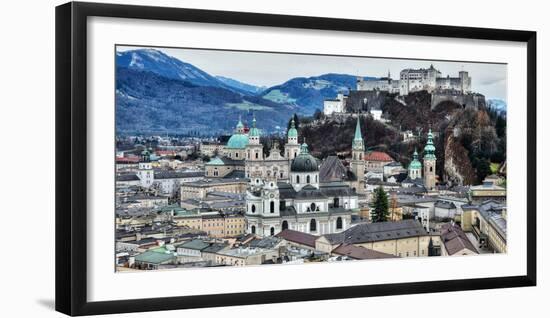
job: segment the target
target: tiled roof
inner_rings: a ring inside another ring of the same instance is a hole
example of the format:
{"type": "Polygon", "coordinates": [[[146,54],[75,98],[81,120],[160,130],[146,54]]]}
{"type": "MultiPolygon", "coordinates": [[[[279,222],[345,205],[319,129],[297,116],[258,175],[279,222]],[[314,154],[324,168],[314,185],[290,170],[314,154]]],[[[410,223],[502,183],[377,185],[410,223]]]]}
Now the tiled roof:
{"type": "Polygon", "coordinates": [[[465,249],[471,250],[473,252],[478,253],[477,250],[470,241],[460,227],[456,224],[447,223],[447,224],[442,225],[440,230],[441,234],[441,238],[449,255],[453,255],[462,250],[465,249]]]}
{"type": "Polygon", "coordinates": [[[282,238],[290,242],[296,243],[312,247],[315,247],[315,241],[317,240],[318,236],[313,235],[301,232],[288,229],[285,229],[276,235],[276,237],[282,238]]]}
{"type": "Polygon", "coordinates": [[[319,174],[320,182],[345,181],[352,180],[356,180],[356,176],[348,169],[344,166],[340,159],[336,156],[328,156],[322,163],[320,167],[319,174]]]}
{"type": "Polygon", "coordinates": [[[351,244],[342,244],[332,251],[332,253],[340,255],[345,256],[358,260],[370,259],[391,258],[396,258],[396,256],[389,254],[380,252],[362,247],[351,244]]]}
{"type": "Polygon", "coordinates": [[[367,223],[358,224],[341,233],[333,234],[329,234],[324,236],[331,244],[346,243],[354,244],[397,239],[427,235],[427,232],[419,222],[415,220],[401,220],[403,221],[389,222],[367,223]]]}
{"type": "Polygon", "coordinates": [[[210,243],[205,242],[202,240],[194,240],[183,243],[177,246],[179,248],[184,248],[196,250],[202,250],[210,246],[210,243]]]}
{"type": "Polygon", "coordinates": [[[386,161],[384,162],[394,161],[387,153],[378,151],[373,151],[365,153],[364,160],[367,161],[386,161]]]}
{"type": "Polygon", "coordinates": [[[155,264],[160,264],[164,263],[169,262],[175,259],[174,255],[170,253],[161,253],[153,251],[147,251],[145,252],[140,254],[136,256],[135,257],[135,261],[138,262],[148,263],[155,264]]]}
{"type": "Polygon", "coordinates": [[[138,181],[140,180],[138,176],[136,174],[132,173],[130,174],[125,174],[116,176],[116,181],[138,181]]]}

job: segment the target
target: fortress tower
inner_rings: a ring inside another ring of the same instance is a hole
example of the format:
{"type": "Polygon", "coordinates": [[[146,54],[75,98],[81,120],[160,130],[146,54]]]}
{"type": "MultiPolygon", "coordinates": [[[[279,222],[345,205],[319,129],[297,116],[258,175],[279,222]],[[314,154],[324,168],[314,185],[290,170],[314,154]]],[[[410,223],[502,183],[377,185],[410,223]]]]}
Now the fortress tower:
{"type": "Polygon", "coordinates": [[[436,177],[436,164],[435,147],[433,143],[433,136],[431,128],[428,133],[428,138],[426,146],[424,148],[424,156],[423,160],[424,172],[424,184],[426,189],[430,190],[435,187],[436,177]]]}

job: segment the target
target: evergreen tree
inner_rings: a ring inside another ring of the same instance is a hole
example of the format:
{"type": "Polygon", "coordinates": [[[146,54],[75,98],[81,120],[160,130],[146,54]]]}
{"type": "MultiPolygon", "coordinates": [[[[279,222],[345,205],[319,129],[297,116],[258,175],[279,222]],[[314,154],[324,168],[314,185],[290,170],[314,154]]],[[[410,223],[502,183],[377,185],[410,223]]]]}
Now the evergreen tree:
{"type": "Polygon", "coordinates": [[[371,212],[371,218],[372,222],[384,222],[388,220],[389,212],[388,196],[381,186],[374,191],[374,195],[372,203],[373,208],[371,212]]]}

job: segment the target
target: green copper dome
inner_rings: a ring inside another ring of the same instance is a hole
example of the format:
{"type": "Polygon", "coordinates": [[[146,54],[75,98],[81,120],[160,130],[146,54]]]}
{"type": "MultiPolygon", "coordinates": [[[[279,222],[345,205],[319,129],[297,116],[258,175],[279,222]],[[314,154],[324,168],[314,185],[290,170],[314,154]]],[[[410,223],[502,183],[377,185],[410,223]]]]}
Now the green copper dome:
{"type": "Polygon", "coordinates": [[[298,137],[298,133],[296,128],[295,127],[295,123],[294,118],[292,118],[291,123],[291,127],[288,131],[288,137],[292,137],[296,138],[298,137]]]}
{"type": "Polygon", "coordinates": [[[239,119],[238,123],[236,127],[237,129],[242,128],[244,128],[244,126],[242,122],[240,116],[239,119]]]}
{"type": "Polygon", "coordinates": [[[256,128],[256,118],[254,117],[252,121],[252,128],[250,128],[249,135],[249,136],[254,137],[258,137],[260,136],[260,132],[258,128],[256,128]]]}
{"type": "Polygon", "coordinates": [[[291,172],[311,172],[319,170],[318,163],[317,159],[310,154],[309,153],[307,144],[303,143],[301,146],[299,155],[292,161],[291,168],[291,172]]]}
{"type": "Polygon", "coordinates": [[[416,169],[422,169],[422,165],[418,159],[418,154],[416,150],[416,148],[413,155],[413,159],[411,162],[409,166],[409,170],[416,169]]]}
{"type": "Polygon", "coordinates": [[[244,134],[240,134],[238,133],[231,136],[227,144],[227,148],[234,149],[245,149],[249,142],[248,136],[244,134]]]}
{"type": "Polygon", "coordinates": [[[425,147],[424,148],[424,159],[435,159],[435,147],[433,143],[433,135],[431,129],[429,129],[428,135],[428,139],[425,147]]]}

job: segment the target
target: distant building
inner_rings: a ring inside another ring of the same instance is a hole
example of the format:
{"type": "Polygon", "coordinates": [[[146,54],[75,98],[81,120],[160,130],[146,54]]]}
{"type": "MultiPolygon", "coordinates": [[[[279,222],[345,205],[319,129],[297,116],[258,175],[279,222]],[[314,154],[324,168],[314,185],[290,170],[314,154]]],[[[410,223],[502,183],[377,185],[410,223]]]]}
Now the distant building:
{"type": "Polygon", "coordinates": [[[182,183],[180,187],[181,195],[181,200],[190,199],[198,199],[198,200],[206,198],[208,193],[214,191],[234,193],[245,193],[247,187],[248,181],[244,179],[234,178],[236,179],[222,178],[209,178],[207,179],[201,180],[193,182],[182,183]]]}
{"type": "Polygon", "coordinates": [[[473,203],[479,203],[483,202],[487,200],[494,200],[500,202],[506,202],[506,189],[498,184],[500,179],[492,176],[488,176],[488,177],[484,179],[481,185],[471,186],[469,192],[471,199],[473,203]]]}
{"type": "Polygon", "coordinates": [[[385,152],[377,151],[367,151],[364,155],[365,167],[367,172],[371,172],[384,173],[384,166],[394,161],[394,159],[385,152]]]}
{"type": "Polygon", "coordinates": [[[345,109],[346,101],[347,97],[340,93],[339,93],[335,99],[325,99],[324,102],[323,112],[325,115],[330,116],[334,114],[345,113],[345,109]]]}
{"type": "Polygon", "coordinates": [[[388,71],[388,76],[376,79],[370,79],[358,78],[357,85],[357,90],[371,90],[386,91],[392,93],[399,93],[399,95],[407,95],[412,92],[424,90],[431,92],[435,90],[449,90],[458,91],[464,94],[471,92],[471,78],[466,71],[460,71],[457,78],[448,76],[442,78],[440,70],[435,69],[433,65],[426,69],[422,68],[418,69],[404,69],[400,72],[400,76],[398,80],[392,79],[388,71]]]}

